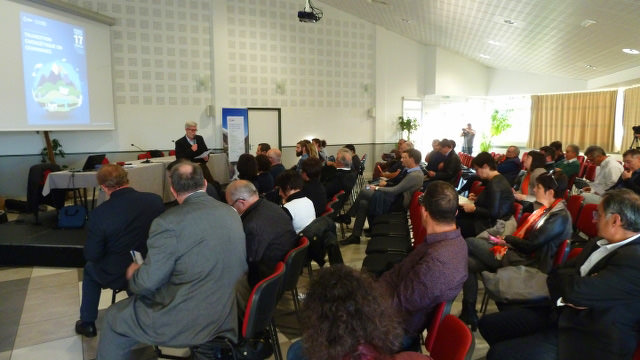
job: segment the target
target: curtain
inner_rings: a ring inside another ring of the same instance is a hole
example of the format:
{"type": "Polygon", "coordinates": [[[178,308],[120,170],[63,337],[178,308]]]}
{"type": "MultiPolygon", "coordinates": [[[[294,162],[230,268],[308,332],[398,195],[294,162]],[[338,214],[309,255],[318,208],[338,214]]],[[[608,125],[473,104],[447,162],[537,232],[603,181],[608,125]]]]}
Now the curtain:
{"type": "MultiPolygon", "coordinates": [[[[634,136],[633,127],[640,125],[640,87],[635,87],[624,90],[623,131],[623,136],[621,148],[621,153],[627,150],[632,144],[634,136]]],[[[634,147],[640,146],[637,142],[634,147]]]]}
{"type": "Polygon", "coordinates": [[[598,145],[608,152],[612,151],[614,147],[614,125],[617,90],[611,91],[542,95],[532,95],[530,134],[527,146],[536,149],[558,139],[565,145],[576,144],[583,150],[590,145],[598,145]]]}

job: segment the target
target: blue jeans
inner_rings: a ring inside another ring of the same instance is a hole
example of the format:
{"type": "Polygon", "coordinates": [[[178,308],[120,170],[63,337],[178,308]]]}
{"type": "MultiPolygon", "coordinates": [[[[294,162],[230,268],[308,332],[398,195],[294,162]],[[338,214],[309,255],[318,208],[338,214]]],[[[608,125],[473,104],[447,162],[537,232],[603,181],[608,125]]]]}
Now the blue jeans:
{"type": "Polygon", "coordinates": [[[84,322],[94,322],[97,318],[99,301],[101,293],[102,285],[97,278],[93,262],[87,262],[84,268],[83,274],[82,295],[80,311],[80,319],[84,322]]]}
{"type": "Polygon", "coordinates": [[[288,349],[287,354],[287,360],[306,360],[306,358],[303,353],[302,340],[298,340],[293,343],[292,343],[288,349]]]}

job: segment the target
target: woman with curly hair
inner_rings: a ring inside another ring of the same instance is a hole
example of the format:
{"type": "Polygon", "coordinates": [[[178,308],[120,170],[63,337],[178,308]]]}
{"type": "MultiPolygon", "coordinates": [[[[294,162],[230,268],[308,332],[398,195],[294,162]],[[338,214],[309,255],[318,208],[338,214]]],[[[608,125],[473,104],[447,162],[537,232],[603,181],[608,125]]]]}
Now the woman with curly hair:
{"type": "Polygon", "coordinates": [[[301,359],[318,360],[427,360],[432,358],[418,353],[404,352],[393,355],[400,347],[403,334],[402,324],[398,313],[391,305],[390,299],[377,290],[374,281],[365,274],[344,265],[340,265],[322,269],[312,281],[303,304],[302,315],[302,324],[308,324],[309,328],[303,329],[302,341],[295,342],[288,350],[287,360],[301,359]]]}

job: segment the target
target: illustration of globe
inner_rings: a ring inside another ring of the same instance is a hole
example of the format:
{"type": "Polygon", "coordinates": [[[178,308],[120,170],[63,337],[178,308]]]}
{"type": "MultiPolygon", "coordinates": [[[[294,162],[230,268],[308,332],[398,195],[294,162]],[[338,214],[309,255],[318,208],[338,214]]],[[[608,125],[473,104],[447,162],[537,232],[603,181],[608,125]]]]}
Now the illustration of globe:
{"type": "Polygon", "coordinates": [[[45,64],[37,64],[34,68],[33,74],[34,80],[32,90],[33,99],[41,106],[49,112],[68,112],[82,105],[82,91],[78,73],[71,64],[67,63],[66,59],[62,59],[45,64]]]}

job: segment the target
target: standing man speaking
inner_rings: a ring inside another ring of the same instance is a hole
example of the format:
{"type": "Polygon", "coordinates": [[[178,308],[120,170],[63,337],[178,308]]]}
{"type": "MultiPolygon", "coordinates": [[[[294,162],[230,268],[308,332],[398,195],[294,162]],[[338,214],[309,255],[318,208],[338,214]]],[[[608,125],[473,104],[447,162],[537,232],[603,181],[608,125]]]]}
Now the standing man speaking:
{"type": "Polygon", "coordinates": [[[209,158],[208,152],[206,155],[202,156],[208,149],[208,148],[202,136],[197,135],[198,125],[195,121],[187,121],[185,124],[185,129],[186,135],[175,141],[175,145],[176,159],[185,159],[198,164],[201,168],[205,179],[210,183],[215,183],[212,175],[207,166],[209,158]]]}

